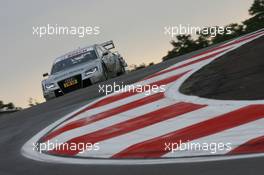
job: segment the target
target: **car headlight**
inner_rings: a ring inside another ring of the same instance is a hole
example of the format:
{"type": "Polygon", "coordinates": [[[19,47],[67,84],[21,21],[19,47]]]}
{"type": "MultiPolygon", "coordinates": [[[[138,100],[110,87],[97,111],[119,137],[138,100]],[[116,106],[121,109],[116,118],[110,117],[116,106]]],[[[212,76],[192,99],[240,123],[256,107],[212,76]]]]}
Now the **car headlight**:
{"type": "Polygon", "coordinates": [[[95,73],[97,70],[98,72],[98,68],[96,67],[93,68],[86,71],[85,72],[85,76],[95,73]]]}
{"type": "Polygon", "coordinates": [[[45,85],[46,89],[50,89],[55,87],[55,84],[54,83],[50,83],[45,85]]]}

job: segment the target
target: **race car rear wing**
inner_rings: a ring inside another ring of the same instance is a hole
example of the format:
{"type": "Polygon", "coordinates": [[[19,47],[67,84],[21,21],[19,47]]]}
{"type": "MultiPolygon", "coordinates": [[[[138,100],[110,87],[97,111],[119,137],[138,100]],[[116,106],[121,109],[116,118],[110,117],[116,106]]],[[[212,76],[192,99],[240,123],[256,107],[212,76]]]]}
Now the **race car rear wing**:
{"type": "Polygon", "coordinates": [[[99,44],[105,48],[105,49],[110,50],[115,48],[114,44],[112,40],[108,41],[107,41],[101,44],[99,44]]]}

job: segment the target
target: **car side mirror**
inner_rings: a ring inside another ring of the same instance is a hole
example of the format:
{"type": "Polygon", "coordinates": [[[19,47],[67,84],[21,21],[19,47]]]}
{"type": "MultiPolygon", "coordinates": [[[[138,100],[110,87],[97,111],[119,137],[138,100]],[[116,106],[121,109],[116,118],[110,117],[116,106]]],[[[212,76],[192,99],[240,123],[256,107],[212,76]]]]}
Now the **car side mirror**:
{"type": "Polygon", "coordinates": [[[44,77],[48,76],[49,74],[48,73],[44,73],[43,76],[44,77]]]}
{"type": "Polygon", "coordinates": [[[102,55],[103,57],[108,55],[109,53],[106,51],[102,53],[102,55]]]}

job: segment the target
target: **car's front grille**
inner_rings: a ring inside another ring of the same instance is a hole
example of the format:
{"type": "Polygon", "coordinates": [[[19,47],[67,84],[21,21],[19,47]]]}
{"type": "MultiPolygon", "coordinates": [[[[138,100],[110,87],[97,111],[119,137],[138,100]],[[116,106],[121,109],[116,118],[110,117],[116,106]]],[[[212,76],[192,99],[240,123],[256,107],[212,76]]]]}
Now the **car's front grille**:
{"type": "Polygon", "coordinates": [[[68,93],[75,90],[82,88],[82,79],[80,74],[72,77],[70,77],[68,78],[58,82],[58,84],[63,93],[68,93]]]}

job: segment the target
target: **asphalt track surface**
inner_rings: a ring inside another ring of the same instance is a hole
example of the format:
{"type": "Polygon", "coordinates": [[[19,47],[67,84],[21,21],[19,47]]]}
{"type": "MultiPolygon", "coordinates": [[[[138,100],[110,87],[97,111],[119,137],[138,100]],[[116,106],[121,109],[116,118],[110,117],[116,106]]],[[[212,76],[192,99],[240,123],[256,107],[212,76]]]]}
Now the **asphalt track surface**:
{"type": "Polygon", "coordinates": [[[210,64],[207,65],[192,75],[185,81],[181,87],[180,91],[185,94],[214,99],[227,100],[259,100],[264,99],[264,59],[263,60],[264,50],[263,48],[264,44],[264,37],[262,37],[257,39],[253,42],[251,42],[220,57],[210,64]]]}
{"type": "MultiPolygon", "coordinates": [[[[40,162],[28,159],[21,155],[20,150],[24,143],[45,127],[72,111],[87,103],[103,95],[98,93],[98,85],[93,85],[93,86],[68,94],[64,96],[25,110],[12,114],[0,116],[0,174],[24,174],[28,175],[43,174],[90,174],[94,175],[101,174],[132,174],[153,174],[182,174],[180,175],[189,174],[203,175],[220,174],[237,174],[241,175],[246,174],[263,174],[264,169],[263,165],[264,157],[255,158],[207,162],[195,163],[189,163],[154,165],[75,165],[48,163],[40,162]]],[[[199,51],[188,54],[148,68],[144,69],[104,82],[104,84],[110,84],[114,82],[123,82],[127,84],[135,82],[143,78],[167,67],[175,63],[182,61],[206,50],[204,49],[199,51]]]]}

